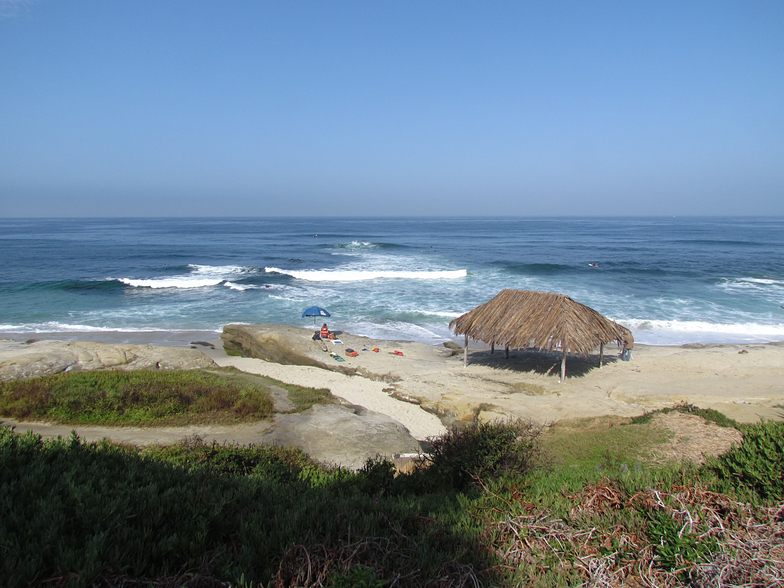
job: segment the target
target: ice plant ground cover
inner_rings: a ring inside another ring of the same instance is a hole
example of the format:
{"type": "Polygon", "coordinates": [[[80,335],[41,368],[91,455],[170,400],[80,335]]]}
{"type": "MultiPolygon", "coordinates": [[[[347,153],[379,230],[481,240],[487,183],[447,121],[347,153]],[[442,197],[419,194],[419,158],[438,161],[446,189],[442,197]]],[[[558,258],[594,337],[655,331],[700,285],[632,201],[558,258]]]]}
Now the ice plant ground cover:
{"type": "MultiPolygon", "coordinates": [[[[615,445],[598,464],[594,458],[579,464],[547,454],[554,441],[533,424],[519,421],[471,426],[433,441],[434,452],[409,474],[396,475],[391,462],[376,458],[357,473],[312,462],[298,450],[275,447],[211,445],[194,440],[174,446],[154,446],[143,449],[106,443],[85,443],[76,437],[46,441],[34,435],[18,435],[6,427],[0,433],[0,537],[5,553],[0,569],[0,582],[7,586],[286,586],[574,586],[681,586],[775,585],[784,579],[781,535],[784,531],[784,496],[775,476],[739,476],[739,471],[774,472],[784,453],[784,423],[741,426],[745,442],[703,465],[621,461],[633,456],[632,447],[615,445]],[[466,460],[472,449],[482,458],[466,460]]],[[[643,431],[647,423],[624,426],[643,431]]]]}

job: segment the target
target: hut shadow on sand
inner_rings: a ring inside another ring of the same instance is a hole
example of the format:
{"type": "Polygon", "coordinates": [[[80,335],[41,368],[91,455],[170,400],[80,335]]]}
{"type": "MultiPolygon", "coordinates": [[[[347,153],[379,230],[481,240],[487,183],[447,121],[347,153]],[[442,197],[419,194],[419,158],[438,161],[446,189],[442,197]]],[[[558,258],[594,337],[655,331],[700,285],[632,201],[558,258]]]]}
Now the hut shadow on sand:
{"type": "Polygon", "coordinates": [[[631,334],[628,329],[608,319],[593,309],[574,301],[566,295],[546,292],[505,289],[489,301],[451,321],[450,326],[454,333],[465,337],[464,364],[468,365],[468,339],[485,343],[495,352],[471,353],[471,362],[501,367],[506,360],[505,369],[514,369],[515,364],[540,373],[553,373],[553,356],[560,365],[561,380],[567,375],[582,375],[614,358],[603,358],[604,345],[614,341],[619,344],[631,334]],[[598,347],[600,351],[599,357],[592,361],[591,354],[598,347]],[[518,349],[518,361],[513,361],[512,349],[518,349]],[[567,373],[567,357],[570,353],[569,368],[567,373]]]}
{"type": "MultiPolygon", "coordinates": [[[[503,349],[491,353],[489,349],[469,349],[470,364],[491,367],[495,369],[513,372],[547,375],[554,375],[559,373],[562,361],[562,353],[558,351],[551,352],[534,349],[510,349],[508,359],[503,349]]],[[[583,377],[595,369],[599,368],[599,355],[597,349],[595,353],[588,355],[569,355],[565,368],[565,377],[583,377]]],[[[602,362],[605,366],[619,361],[617,355],[620,351],[611,346],[609,351],[610,355],[604,355],[602,362]]]]}

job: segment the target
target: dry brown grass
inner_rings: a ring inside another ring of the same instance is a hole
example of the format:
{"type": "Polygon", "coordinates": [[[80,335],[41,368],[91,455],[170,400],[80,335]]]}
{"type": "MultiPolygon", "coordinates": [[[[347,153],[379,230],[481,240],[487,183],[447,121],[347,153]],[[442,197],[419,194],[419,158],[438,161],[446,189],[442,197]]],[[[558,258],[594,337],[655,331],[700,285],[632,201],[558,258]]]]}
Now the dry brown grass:
{"type": "Polygon", "coordinates": [[[757,509],[710,491],[702,485],[688,485],[666,489],[650,489],[630,497],[605,479],[569,497],[575,503],[569,520],[554,517],[533,503],[519,505],[527,513],[488,523],[486,535],[493,535],[498,557],[510,571],[526,567],[534,584],[548,573],[571,573],[579,577],[583,585],[608,587],[639,586],[662,588],[681,586],[687,577],[691,586],[719,588],[733,586],[784,586],[784,502],[770,508],[757,509]],[[680,559],[672,570],[661,568],[656,544],[642,531],[620,523],[608,531],[585,523],[613,511],[640,510],[657,513],[677,521],[682,533],[699,535],[701,541],[714,540],[716,548],[710,553],[710,563],[695,563],[680,559]]]}

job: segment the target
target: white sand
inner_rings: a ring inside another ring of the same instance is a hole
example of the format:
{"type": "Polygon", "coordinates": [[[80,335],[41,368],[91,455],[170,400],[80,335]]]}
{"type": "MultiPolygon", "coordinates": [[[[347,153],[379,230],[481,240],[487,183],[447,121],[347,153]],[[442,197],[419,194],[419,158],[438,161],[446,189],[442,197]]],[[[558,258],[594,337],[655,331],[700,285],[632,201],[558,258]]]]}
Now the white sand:
{"type": "Polygon", "coordinates": [[[417,440],[442,434],[446,429],[439,419],[416,405],[395,399],[382,389],[388,386],[382,382],[373,381],[359,376],[350,376],[314,367],[283,365],[250,358],[231,357],[219,352],[213,353],[207,352],[221,367],[231,366],[245,372],[263,375],[287,383],[316,388],[328,388],[333,394],[349,402],[392,417],[406,427],[417,440]]]}
{"type": "MultiPolygon", "coordinates": [[[[437,418],[415,405],[393,399],[381,389],[393,387],[397,396],[417,399],[432,412],[453,414],[456,419],[523,417],[544,423],[573,418],[607,415],[633,416],[656,409],[687,402],[702,408],[713,408],[741,422],[784,418],[784,345],[718,345],[698,347],[650,346],[637,345],[631,362],[618,361],[615,347],[606,350],[606,364],[599,370],[597,356],[585,358],[569,356],[566,382],[559,382],[560,355],[514,352],[506,360],[502,350],[491,355],[488,350],[470,351],[468,367],[463,367],[463,354],[450,356],[443,347],[401,341],[378,342],[381,353],[361,352],[357,358],[346,358],[344,365],[387,376],[394,384],[385,384],[357,376],[351,377],[318,368],[280,365],[256,360],[228,358],[217,348],[211,356],[222,365],[229,365],[299,385],[327,388],[348,401],[391,416],[406,426],[419,439],[444,431],[437,418]],[[391,355],[393,349],[403,350],[404,356],[391,355]]],[[[354,341],[352,346],[362,349],[362,341],[354,341]]]]}

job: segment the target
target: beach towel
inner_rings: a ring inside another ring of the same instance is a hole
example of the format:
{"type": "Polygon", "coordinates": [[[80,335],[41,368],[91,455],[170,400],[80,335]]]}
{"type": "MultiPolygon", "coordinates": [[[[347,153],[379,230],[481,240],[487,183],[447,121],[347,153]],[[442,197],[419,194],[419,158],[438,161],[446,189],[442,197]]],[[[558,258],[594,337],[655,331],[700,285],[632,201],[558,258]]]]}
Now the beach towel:
{"type": "Polygon", "coordinates": [[[342,344],[343,342],[341,340],[337,339],[333,339],[332,342],[334,344],[342,344]]]}

